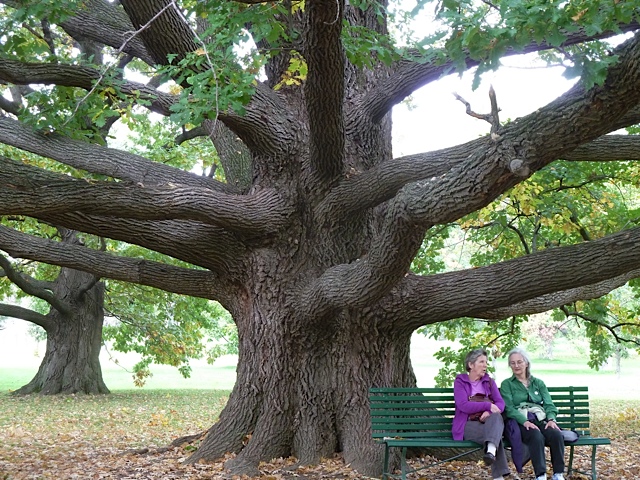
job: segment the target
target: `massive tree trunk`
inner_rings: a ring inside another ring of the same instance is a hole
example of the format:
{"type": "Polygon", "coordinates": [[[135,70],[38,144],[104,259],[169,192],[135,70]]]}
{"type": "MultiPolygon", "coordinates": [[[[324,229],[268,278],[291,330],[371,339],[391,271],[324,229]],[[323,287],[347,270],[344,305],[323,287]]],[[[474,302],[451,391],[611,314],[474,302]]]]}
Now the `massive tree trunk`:
{"type": "MultiPolygon", "coordinates": [[[[495,108],[491,134],[445,150],[392,158],[390,108],[417,89],[458,65],[478,66],[478,58],[449,58],[446,48],[416,62],[413,52],[390,67],[372,56],[359,65],[347,61],[343,38],[356,43],[363,28],[386,35],[386,17],[365,2],[364,11],[341,0],[309,0],[285,13],[268,13],[287,33],[270,53],[266,72],[276,77],[252,83],[253,95],[242,116],[231,108],[219,109],[217,88],[235,90],[201,54],[204,46],[175,2],[164,0],[121,0],[118,4],[88,0],[77,13],[65,17],[62,26],[69,35],[105,43],[153,66],[186,63],[191,52],[198,52],[198,61],[173,77],[188,94],[184,97],[120,78],[113,86],[121,97],[142,100],[151,111],[170,116],[173,107],[194,105],[212,113],[202,129],[228,160],[226,183],[130,153],[68,138],[59,131],[37,132],[19,120],[23,110],[4,101],[2,105],[16,117],[0,116],[0,143],[47,157],[74,169],[108,177],[76,178],[0,156],[0,212],[4,215],[22,215],[144,247],[197,266],[132,258],[49,241],[0,225],[0,247],[15,257],[24,257],[183,294],[218,300],[232,313],[240,338],[237,382],[222,415],[189,461],[216,460],[229,451],[239,454],[227,464],[237,473],[255,473],[259,461],[292,454],[307,464],[339,450],[363,474],[379,473],[381,452],[370,436],[367,393],[370,386],[414,386],[409,354],[410,334],[420,326],[466,316],[497,318],[545,310],[613,288],[604,284],[640,276],[640,228],[627,230],[578,245],[550,249],[502,263],[444,274],[419,276],[409,274],[411,263],[430,227],[449,224],[483,207],[556,159],[603,161],[640,158],[637,138],[616,139],[625,149],[601,151],[613,142],[597,138],[637,121],[640,98],[640,35],[615,49],[619,63],[609,66],[604,84],[588,89],[580,83],[550,105],[501,126],[495,108]],[[294,50],[303,58],[307,73],[291,86],[280,82],[294,50]],[[218,121],[229,130],[215,130],[218,121]]],[[[95,92],[112,78],[90,66],[59,63],[26,63],[0,57],[0,80],[17,85],[43,82],[95,92]]],[[[228,51],[230,40],[220,35],[224,44],[211,46],[211,54],[228,51]]],[[[586,39],[581,30],[567,36],[566,46],[586,39]]],[[[533,38],[522,52],[545,48],[533,38]]],[[[615,27],[635,30],[636,22],[615,27]]],[[[180,142],[197,131],[181,132],[180,142]]],[[[261,20],[257,13],[243,28],[261,20]]],[[[239,10],[251,13],[254,1],[239,10]]]]}
{"type": "Polygon", "coordinates": [[[310,325],[283,307],[287,304],[286,294],[270,297],[248,306],[239,319],[240,347],[236,384],[218,422],[212,426],[200,447],[190,458],[190,462],[218,459],[226,452],[240,453],[226,465],[238,472],[255,473],[259,461],[293,454],[303,464],[316,463],[338,451],[342,452],[346,461],[363,474],[378,474],[382,463],[381,450],[372,444],[368,421],[368,388],[377,385],[416,385],[409,358],[410,331],[391,331],[381,326],[380,317],[373,314],[363,316],[347,310],[338,312],[310,325]]]}

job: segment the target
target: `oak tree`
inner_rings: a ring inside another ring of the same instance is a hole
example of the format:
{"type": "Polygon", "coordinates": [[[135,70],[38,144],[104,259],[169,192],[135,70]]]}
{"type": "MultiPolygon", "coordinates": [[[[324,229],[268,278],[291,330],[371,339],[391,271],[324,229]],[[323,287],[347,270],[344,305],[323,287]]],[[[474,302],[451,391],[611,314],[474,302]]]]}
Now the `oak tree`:
{"type": "Polygon", "coordinates": [[[418,327],[465,316],[497,319],[544,310],[606,292],[640,274],[639,229],[631,228],[473,269],[426,275],[410,274],[410,266],[427,232],[478,210],[555,161],[635,161],[640,155],[636,137],[604,135],[639,121],[640,37],[634,34],[614,48],[601,40],[637,29],[637,2],[442,1],[429,4],[421,0],[408,15],[386,1],[284,0],[280,2],[147,0],[38,2],[3,0],[4,47],[0,56],[0,78],[6,89],[0,100],[0,143],[10,147],[0,159],[0,212],[8,222],[0,228],[0,248],[15,258],[27,258],[110,278],[218,301],[231,313],[239,334],[238,378],[225,409],[191,460],[215,459],[230,451],[238,454],[226,465],[235,472],[254,473],[260,460],[292,454],[307,464],[340,450],[352,466],[367,475],[380,471],[380,449],[370,440],[367,394],[368,387],[415,384],[409,356],[409,337],[418,327]],[[503,125],[497,102],[485,117],[491,126],[486,136],[449,148],[395,158],[391,149],[391,109],[417,89],[449,73],[475,68],[478,73],[497,67],[502,56],[545,50],[561,56],[581,81],[551,104],[503,125]],[[189,264],[154,261],[55,242],[11,228],[10,216],[26,216],[47,223],[144,247],[189,264]],[[136,133],[137,142],[99,145],[102,129],[117,119],[136,133]],[[396,41],[407,19],[425,14],[428,36],[414,43],[396,41]],[[204,148],[196,163],[205,173],[194,173],[194,158],[180,147],[203,138],[211,142],[216,154],[204,148]],[[66,169],[22,160],[16,149],[50,159],[66,169]],[[160,128],[173,129],[173,142],[149,140],[160,128]]]}

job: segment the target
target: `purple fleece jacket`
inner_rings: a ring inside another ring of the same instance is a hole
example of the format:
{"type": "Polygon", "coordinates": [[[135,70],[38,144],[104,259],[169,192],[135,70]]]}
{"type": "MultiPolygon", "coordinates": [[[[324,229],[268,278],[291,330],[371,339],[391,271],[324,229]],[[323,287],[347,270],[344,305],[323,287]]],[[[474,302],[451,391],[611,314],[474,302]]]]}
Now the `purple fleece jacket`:
{"type": "MultiPolygon", "coordinates": [[[[454,384],[455,413],[452,426],[452,436],[454,440],[463,440],[465,424],[471,414],[485,411],[491,411],[491,402],[477,402],[469,401],[472,388],[468,374],[457,374],[454,384]]],[[[495,404],[499,407],[500,411],[504,411],[505,405],[504,401],[501,396],[496,382],[486,373],[482,379],[481,385],[484,394],[490,396],[495,404]]]]}

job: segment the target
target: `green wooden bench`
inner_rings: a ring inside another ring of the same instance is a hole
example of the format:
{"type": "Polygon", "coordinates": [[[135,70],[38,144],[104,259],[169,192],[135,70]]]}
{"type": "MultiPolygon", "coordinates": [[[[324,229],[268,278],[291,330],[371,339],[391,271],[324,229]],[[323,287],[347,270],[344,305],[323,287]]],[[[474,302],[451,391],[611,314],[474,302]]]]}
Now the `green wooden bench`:
{"type": "MultiPolygon", "coordinates": [[[[482,449],[482,445],[469,441],[456,441],[452,439],[451,429],[455,408],[452,388],[371,388],[369,393],[372,437],[385,446],[383,473],[382,479],[393,478],[401,478],[405,480],[407,474],[421,470],[469,455],[482,449]],[[444,448],[465,450],[447,458],[416,469],[410,469],[406,460],[407,448],[444,448]],[[395,474],[389,471],[390,453],[391,448],[401,449],[400,466],[400,474],[395,474]]],[[[574,471],[589,474],[573,468],[574,450],[575,446],[592,446],[590,474],[592,479],[596,480],[596,446],[610,444],[610,439],[591,437],[589,429],[589,404],[587,387],[548,387],[552,397],[559,410],[557,422],[561,428],[575,430],[581,435],[578,441],[567,445],[570,449],[568,468],[568,475],[574,471]]]]}

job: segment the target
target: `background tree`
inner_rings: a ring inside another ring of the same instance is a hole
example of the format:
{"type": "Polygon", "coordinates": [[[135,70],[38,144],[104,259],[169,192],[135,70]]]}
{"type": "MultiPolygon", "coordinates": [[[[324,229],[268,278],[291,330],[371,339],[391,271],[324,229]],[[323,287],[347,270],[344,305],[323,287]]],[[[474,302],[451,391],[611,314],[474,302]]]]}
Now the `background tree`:
{"type": "MultiPolygon", "coordinates": [[[[210,361],[224,354],[237,353],[237,339],[227,313],[217,303],[198,298],[182,296],[143,286],[111,281],[104,282],[84,272],[67,268],[56,268],[30,261],[20,262],[0,255],[0,295],[12,303],[0,303],[0,315],[29,322],[35,327],[34,334],[46,342],[45,354],[34,379],[14,392],[19,395],[32,393],[53,394],[83,393],[92,394],[109,392],[102,378],[99,356],[103,342],[110,342],[113,352],[136,352],[141,359],[132,367],[133,381],[138,386],[144,385],[146,378],[152,375],[150,367],[151,363],[175,366],[185,378],[190,376],[190,359],[206,357],[210,361]],[[16,299],[26,306],[15,306],[16,299]]],[[[59,238],[61,242],[82,245],[91,240],[89,235],[82,239],[76,232],[49,228],[48,238],[59,238]]],[[[121,252],[144,254],[142,249],[115,244],[121,252]]],[[[22,224],[20,230],[25,230],[25,221],[13,221],[8,224],[22,224]]]]}
{"type": "MultiPolygon", "coordinates": [[[[40,298],[48,305],[47,313],[41,313],[36,310],[0,302],[0,313],[5,316],[25,320],[41,327],[46,332],[47,342],[46,351],[38,371],[31,381],[16,391],[17,395],[38,392],[45,394],[70,393],[110,393],[103,380],[99,358],[102,339],[104,285],[92,274],[63,267],[50,281],[38,280],[27,274],[23,268],[14,264],[6,256],[0,255],[0,276],[8,278],[11,282],[0,282],[0,286],[6,291],[7,287],[17,287],[24,294],[40,298]]],[[[78,245],[80,241],[75,231],[60,229],[61,243],[78,245]]],[[[14,288],[8,288],[10,293],[16,293],[14,288]]]]}
{"type": "MultiPolygon", "coordinates": [[[[601,295],[639,275],[638,228],[628,228],[478,268],[420,276],[408,271],[426,233],[477,211],[556,160],[631,161],[640,158],[637,138],[630,136],[609,138],[606,134],[639,121],[640,37],[634,34],[616,48],[594,40],[637,29],[637,2],[487,3],[437,2],[432,34],[405,49],[388,34],[392,26],[401,34],[405,16],[385,2],[314,0],[274,3],[153,0],[26,2],[4,1],[5,47],[0,58],[0,77],[11,97],[1,97],[0,143],[37,154],[88,174],[76,177],[28,163],[17,155],[0,157],[0,213],[23,216],[140,246],[180,260],[183,264],[136,258],[66,244],[0,227],[0,247],[15,258],[28,258],[115,279],[218,301],[230,312],[238,329],[239,355],[236,385],[219,420],[189,461],[218,458],[226,452],[239,453],[226,465],[235,472],[255,473],[259,460],[293,454],[306,464],[339,450],[351,465],[366,475],[378,472],[380,450],[370,439],[367,392],[371,385],[414,385],[408,347],[412,332],[420,326],[463,317],[502,319],[546,310],[601,295]],[[448,73],[477,67],[478,75],[499,65],[500,56],[555,48],[582,80],[554,102],[503,126],[494,97],[488,135],[455,147],[398,158],[392,155],[390,109],[418,88],[448,73]],[[166,118],[159,123],[174,129],[176,144],[205,134],[216,148],[225,178],[195,174],[178,151],[168,146],[173,165],[157,161],[160,148],[145,133],[137,130],[139,149],[100,147],[98,129],[115,116],[134,126],[145,108],[166,118]],[[88,38],[114,60],[103,70],[72,46],[88,38]]],[[[420,1],[412,15],[418,15],[426,3],[420,1]]]]}
{"type": "MultiPolygon", "coordinates": [[[[486,207],[437,232],[438,244],[457,242],[460,246],[456,256],[466,259],[465,267],[477,267],[580,241],[590,241],[637,223],[637,191],[638,164],[628,162],[601,163],[591,162],[574,163],[559,161],[535,174],[486,207]]],[[[436,379],[439,385],[450,386],[457,371],[462,367],[464,352],[476,345],[489,345],[499,357],[523,340],[531,351],[541,350],[544,358],[553,359],[553,341],[559,333],[577,343],[589,339],[589,365],[597,369],[618,351],[618,345],[640,348],[640,326],[632,306],[638,304],[637,293],[626,286],[615,290],[612,294],[570,303],[544,315],[515,317],[501,322],[464,319],[426,327],[421,330],[430,337],[452,340],[460,338],[460,348],[447,347],[440,350],[436,355],[445,365],[436,379]]],[[[421,258],[433,254],[431,248],[418,253],[412,267],[416,273],[427,274],[421,258]]],[[[440,268],[459,269],[451,260],[440,268]]],[[[429,238],[429,244],[436,244],[435,238],[429,238]]]]}

